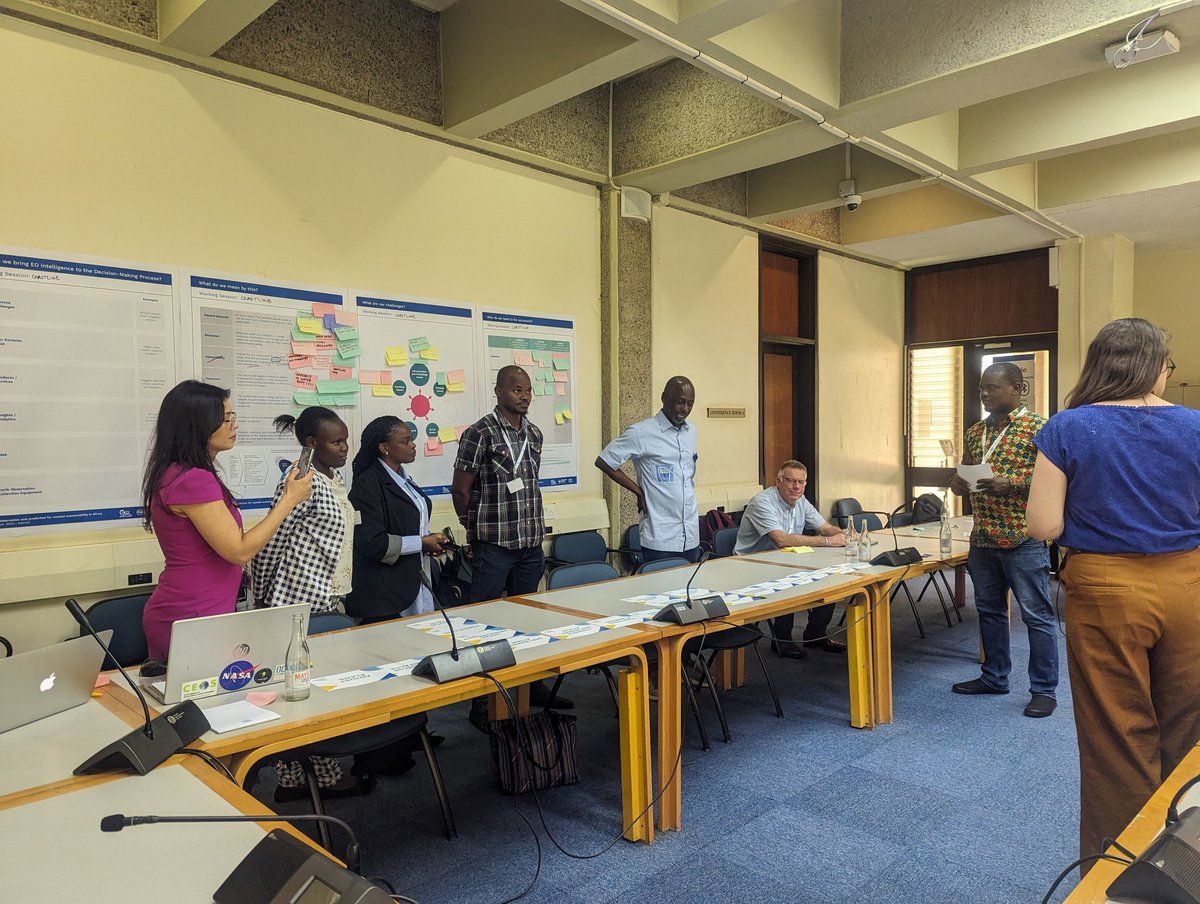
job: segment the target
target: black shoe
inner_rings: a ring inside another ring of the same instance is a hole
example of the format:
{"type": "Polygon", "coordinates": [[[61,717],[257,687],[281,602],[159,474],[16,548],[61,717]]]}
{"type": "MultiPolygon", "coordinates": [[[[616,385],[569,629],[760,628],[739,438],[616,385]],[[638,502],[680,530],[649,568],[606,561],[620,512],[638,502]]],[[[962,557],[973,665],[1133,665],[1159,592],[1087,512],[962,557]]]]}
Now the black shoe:
{"type": "MultiPolygon", "coordinates": [[[[446,738],[443,736],[438,735],[432,732],[428,732],[428,738],[430,745],[433,749],[437,749],[445,742],[446,738]]],[[[419,747],[419,740],[418,742],[417,741],[419,747]]]]}
{"type": "Polygon", "coordinates": [[[1048,695],[1040,694],[1034,694],[1030,702],[1024,709],[1024,715],[1028,717],[1037,718],[1048,717],[1055,711],[1057,703],[1055,698],[1048,695]]]}
{"type": "Polygon", "coordinates": [[[472,702],[468,718],[471,724],[484,734],[488,734],[489,730],[489,723],[487,701],[483,698],[475,698],[472,702]]]}
{"type": "MultiPolygon", "coordinates": [[[[549,690],[543,682],[539,681],[530,685],[530,706],[545,706],[549,698],[549,690]]],[[[573,701],[560,695],[556,695],[550,707],[556,709],[573,709],[575,705],[573,701]]]]}
{"type": "Polygon", "coordinates": [[[1010,691],[1006,689],[997,689],[989,685],[981,678],[977,678],[969,681],[957,683],[952,686],[952,692],[957,694],[968,695],[1007,695],[1010,691]]]}
{"type": "Polygon", "coordinates": [[[811,641],[804,641],[804,647],[820,649],[826,652],[838,654],[846,653],[848,646],[844,643],[828,637],[819,640],[811,641]]]}
{"type": "Polygon", "coordinates": [[[803,660],[807,658],[805,650],[797,643],[789,639],[781,639],[775,638],[771,640],[771,649],[778,657],[788,659],[803,660]]]}

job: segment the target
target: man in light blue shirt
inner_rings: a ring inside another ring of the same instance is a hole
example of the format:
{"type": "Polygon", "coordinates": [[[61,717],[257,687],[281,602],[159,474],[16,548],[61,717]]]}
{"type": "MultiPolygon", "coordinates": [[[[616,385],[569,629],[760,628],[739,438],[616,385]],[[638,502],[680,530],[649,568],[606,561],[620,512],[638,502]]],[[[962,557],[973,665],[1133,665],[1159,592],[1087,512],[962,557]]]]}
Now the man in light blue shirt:
{"type": "Polygon", "coordinates": [[[622,434],[607,445],[595,461],[596,466],[615,482],[635,495],[641,515],[640,533],[643,561],[680,556],[696,563],[700,556],[699,523],[695,493],[695,478],[698,459],[695,428],[686,421],[696,400],[692,382],[681,375],[668,379],[661,396],[662,409],[654,416],[630,425],[622,434]],[[638,478],[636,482],[619,469],[631,459],[638,478]]]}
{"type": "MultiPolygon", "coordinates": [[[[807,467],[798,460],[784,461],[780,468],[775,486],[763,490],[750,500],[742,516],[735,544],[735,554],[742,555],[794,546],[839,547],[846,545],[843,531],[828,522],[804,496],[807,482],[807,467]],[[816,534],[804,534],[806,528],[816,534]]],[[[846,650],[845,644],[828,636],[827,631],[836,605],[831,603],[810,610],[804,637],[804,646],[819,648],[829,652],[840,653],[846,650]]],[[[794,614],[790,613],[772,620],[773,646],[779,655],[786,658],[805,658],[805,651],[792,640],[794,614]]]]}

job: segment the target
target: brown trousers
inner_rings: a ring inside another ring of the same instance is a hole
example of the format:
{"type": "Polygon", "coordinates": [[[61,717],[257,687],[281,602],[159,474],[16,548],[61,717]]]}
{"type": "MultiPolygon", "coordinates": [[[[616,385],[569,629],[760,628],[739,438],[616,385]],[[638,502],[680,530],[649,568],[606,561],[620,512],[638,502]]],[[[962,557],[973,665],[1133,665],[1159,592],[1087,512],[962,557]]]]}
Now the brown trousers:
{"type": "Polygon", "coordinates": [[[1187,552],[1152,555],[1069,554],[1060,576],[1066,592],[1067,649],[1080,761],[1080,856],[1100,853],[1103,837],[1116,838],[1200,738],[1200,549],[1187,552]]]}

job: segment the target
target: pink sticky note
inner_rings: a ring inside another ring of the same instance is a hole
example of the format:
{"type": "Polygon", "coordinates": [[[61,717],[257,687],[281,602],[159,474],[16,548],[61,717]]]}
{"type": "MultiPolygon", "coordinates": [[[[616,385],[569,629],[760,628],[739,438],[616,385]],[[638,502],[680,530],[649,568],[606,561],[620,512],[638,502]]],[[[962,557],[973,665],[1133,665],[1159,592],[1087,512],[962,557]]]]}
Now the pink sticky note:
{"type": "Polygon", "coordinates": [[[391,384],[393,381],[391,370],[380,370],[378,373],[378,384],[391,384]]]}
{"type": "Polygon", "coordinates": [[[448,384],[458,384],[466,382],[465,375],[465,370],[461,370],[461,369],[447,372],[446,378],[448,384]]]}
{"type": "Polygon", "coordinates": [[[515,351],[513,354],[513,359],[515,364],[525,366],[533,366],[534,363],[533,358],[531,353],[527,351],[515,351]]]}
{"type": "Polygon", "coordinates": [[[253,705],[260,706],[267,706],[274,702],[277,698],[277,692],[271,691],[251,691],[246,694],[245,701],[253,705]]]}
{"type": "Polygon", "coordinates": [[[353,378],[353,369],[348,367],[331,366],[330,373],[331,380],[349,380],[353,378]]]}
{"type": "Polygon", "coordinates": [[[328,369],[332,367],[332,355],[327,354],[323,355],[318,355],[311,359],[313,363],[309,365],[309,366],[321,369],[328,369]]]}
{"type": "Polygon", "coordinates": [[[560,382],[555,384],[556,395],[561,396],[566,396],[566,387],[565,383],[560,382]]]}
{"type": "Polygon", "coordinates": [[[358,370],[358,381],[360,385],[370,385],[378,383],[378,371],[364,370],[358,370]]]}
{"type": "Polygon", "coordinates": [[[569,379],[569,373],[565,371],[554,371],[554,382],[559,383],[566,383],[569,379]]]}
{"type": "Polygon", "coordinates": [[[290,369],[296,369],[306,367],[312,367],[314,360],[312,356],[303,355],[289,354],[287,358],[288,365],[290,369]]]}
{"type": "Polygon", "coordinates": [[[443,444],[435,437],[428,439],[425,445],[425,454],[428,456],[441,456],[443,453],[443,444]]]}
{"type": "Polygon", "coordinates": [[[320,303],[314,302],[312,305],[312,316],[322,318],[326,315],[337,313],[340,306],[326,303],[320,303]]]}
{"type": "Polygon", "coordinates": [[[293,386],[300,389],[312,390],[316,388],[316,377],[312,374],[298,372],[293,375],[293,386]]]}
{"type": "Polygon", "coordinates": [[[335,338],[331,336],[320,336],[315,339],[315,347],[317,351],[333,351],[336,345],[335,338]]]}
{"type": "Polygon", "coordinates": [[[110,683],[110,679],[108,675],[103,673],[99,673],[93,686],[97,688],[106,686],[110,683]]]}
{"type": "Polygon", "coordinates": [[[316,342],[302,342],[292,341],[291,353],[297,355],[315,355],[317,352],[316,342]]]}
{"type": "Polygon", "coordinates": [[[358,322],[358,315],[357,311],[339,310],[336,313],[336,322],[338,326],[357,326],[358,322]]]}
{"type": "Polygon", "coordinates": [[[550,355],[552,359],[569,359],[569,353],[565,352],[554,352],[550,355]]]}

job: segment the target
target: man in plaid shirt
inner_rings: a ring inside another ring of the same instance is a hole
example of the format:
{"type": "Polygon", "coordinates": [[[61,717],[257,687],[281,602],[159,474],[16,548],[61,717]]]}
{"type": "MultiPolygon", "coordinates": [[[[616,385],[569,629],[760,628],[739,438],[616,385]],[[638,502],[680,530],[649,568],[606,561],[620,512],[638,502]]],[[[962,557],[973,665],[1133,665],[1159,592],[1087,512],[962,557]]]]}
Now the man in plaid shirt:
{"type": "Polygon", "coordinates": [[[974,520],[967,566],[974,586],[984,657],[981,677],[952,685],[953,693],[971,695],[1008,694],[1011,665],[1007,592],[1011,589],[1029,633],[1029,676],[1031,699],[1023,713],[1031,718],[1050,716],[1055,709],[1058,674],[1058,647],[1056,621],[1048,590],[1049,558],[1046,543],[1029,537],[1025,514],[1037,450],[1032,441],[1046,420],[1020,403],[1024,381],[1020,368],[1010,362],[988,366],[980,380],[980,399],[989,417],[966,430],[964,464],[990,463],[995,476],[972,487],[955,474],[949,487],[958,495],[970,495],[974,520]]]}
{"type": "MultiPolygon", "coordinates": [[[[520,366],[510,365],[499,369],[495,389],[497,404],[493,411],[462,432],[454,468],[452,494],[455,510],[466,530],[471,550],[472,582],[469,602],[489,601],[507,594],[518,595],[537,592],[544,569],[543,539],[545,534],[542,499],[539,481],[543,434],[526,416],[533,397],[530,376],[520,366]]],[[[531,703],[544,703],[548,692],[539,682],[531,687],[531,703]]],[[[555,706],[570,709],[571,701],[557,696],[555,706]]],[[[479,706],[472,711],[472,721],[478,724],[479,706]]]]}

